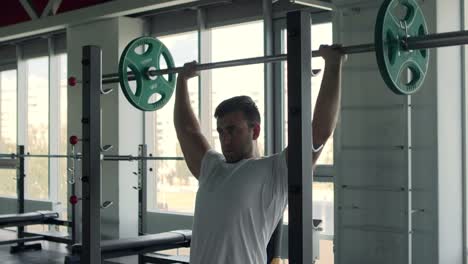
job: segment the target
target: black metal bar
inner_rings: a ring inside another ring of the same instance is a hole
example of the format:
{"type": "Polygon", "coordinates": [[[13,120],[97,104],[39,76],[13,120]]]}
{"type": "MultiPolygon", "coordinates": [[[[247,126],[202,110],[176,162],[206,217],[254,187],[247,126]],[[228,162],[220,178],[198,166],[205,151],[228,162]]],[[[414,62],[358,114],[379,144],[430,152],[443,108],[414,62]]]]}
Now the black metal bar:
{"type": "MultiPolygon", "coordinates": [[[[101,160],[110,161],[124,161],[147,160],[184,160],[184,157],[163,157],[143,156],[121,155],[103,155],[101,160]]],[[[0,154],[0,158],[10,159],[25,158],[63,158],[78,159],[82,159],[83,155],[77,155],[71,154],[73,155],[54,154],[50,155],[46,154],[0,154]]]]}
{"type": "Polygon", "coordinates": [[[312,167],[311,108],[311,52],[310,48],[311,38],[311,22],[310,13],[303,11],[287,13],[288,86],[288,171],[289,231],[289,264],[299,264],[313,263],[312,220],[312,167]]]}
{"type": "MultiPolygon", "coordinates": [[[[81,232],[77,232],[81,229],[81,222],[76,220],[81,218],[81,212],[78,208],[80,207],[75,203],[70,203],[71,208],[67,211],[71,213],[71,222],[72,224],[69,230],[73,244],[74,244],[81,240],[81,232]]],[[[71,162],[72,164],[72,170],[71,175],[67,178],[71,184],[69,184],[69,190],[70,196],[68,197],[75,196],[79,196],[77,192],[76,175],[76,160],[73,159],[71,162]]],[[[76,150],[75,146],[71,146],[72,155],[76,155],[76,150]]]]}
{"type": "MultiPolygon", "coordinates": [[[[281,55],[266,56],[241,59],[219,62],[200,64],[196,65],[196,70],[199,71],[211,69],[231,67],[245,65],[257,64],[262,63],[269,63],[279,61],[286,60],[287,55],[283,54],[279,54],[281,55]]],[[[177,73],[181,71],[183,67],[175,67],[173,68],[157,70],[151,70],[147,72],[151,76],[165,75],[166,74],[177,73]]],[[[112,74],[107,74],[103,76],[103,84],[114,83],[119,82],[119,73],[114,73],[112,74]]],[[[134,75],[128,72],[129,80],[134,80],[134,75]]]]}
{"type": "MultiPolygon", "coordinates": [[[[462,45],[468,44],[468,31],[453,31],[455,32],[438,33],[415,37],[410,37],[406,40],[402,40],[402,48],[413,50],[451,46],[462,45]]],[[[287,58],[287,54],[280,54],[278,55],[274,55],[250,58],[202,64],[197,64],[196,69],[197,71],[212,69],[238,66],[262,63],[268,63],[280,61],[285,61],[287,58]]],[[[375,44],[369,43],[364,44],[341,47],[344,54],[351,54],[371,52],[375,52],[375,44]]],[[[151,76],[155,76],[181,72],[182,67],[175,67],[168,69],[152,70],[147,72],[151,76]]],[[[103,84],[114,83],[119,82],[119,73],[103,74],[103,84]]],[[[312,57],[316,57],[320,56],[318,50],[314,50],[312,53],[312,57]]],[[[128,72],[129,80],[135,80],[133,73],[128,72]]]]}
{"type": "Polygon", "coordinates": [[[57,225],[62,226],[71,227],[73,226],[73,222],[71,221],[56,219],[52,219],[45,221],[44,224],[57,225]]]}
{"type": "Polygon", "coordinates": [[[413,50],[425,49],[430,48],[435,48],[451,46],[464,45],[468,44],[468,30],[463,31],[458,31],[442,33],[431,34],[422,36],[414,37],[410,37],[402,42],[406,45],[408,49],[413,50]]]}
{"type": "MultiPolygon", "coordinates": [[[[17,185],[18,213],[21,214],[25,213],[25,176],[26,178],[25,171],[25,162],[24,158],[19,158],[19,164],[17,172],[17,185]]],[[[18,226],[17,229],[17,238],[19,239],[24,238],[24,226],[18,226]]],[[[17,153],[22,154],[24,154],[24,145],[21,145],[17,147],[17,153]]],[[[18,248],[20,248],[24,246],[24,242],[21,242],[17,244],[18,248]]]]}
{"type": "Polygon", "coordinates": [[[41,243],[27,244],[21,243],[24,245],[20,246],[18,245],[10,247],[10,254],[14,254],[22,252],[31,251],[38,251],[42,249],[42,245],[41,243]]]}
{"type": "Polygon", "coordinates": [[[145,160],[184,160],[184,158],[182,157],[161,157],[141,156],[134,156],[128,155],[124,156],[120,155],[105,155],[103,159],[103,160],[108,161],[126,161],[145,160]]]}
{"type": "Polygon", "coordinates": [[[25,232],[25,236],[28,237],[42,236],[42,240],[47,241],[64,244],[68,245],[72,245],[73,243],[72,239],[71,239],[67,236],[55,236],[50,234],[44,233],[35,233],[25,232]]]}
{"type": "Polygon", "coordinates": [[[33,237],[27,237],[15,239],[10,240],[0,241],[0,245],[6,245],[18,243],[18,247],[20,245],[24,245],[25,242],[30,242],[43,240],[45,238],[42,236],[37,236],[33,237]]]}
{"type": "Polygon", "coordinates": [[[101,188],[101,175],[100,158],[101,152],[100,148],[101,144],[100,134],[101,119],[100,93],[102,84],[102,79],[101,48],[94,46],[83,46],[82,72],[83,76],[83,102],[82,131],[83,135],[82,146],[83,151],[82,166],[82,220],[83,244],[81,258],[84,263],[91,264],[101,264],[100,235],[101,237],[100,222],[100,212],[101,200],[100,196],[101,188]]]}
{"type": "MultiPolygon", "coordinates": [[[[140,236],[144,235],[147,231],[146,230],[146,224],[145,220],[147,219],[147,160],[141,158],[138,162],[138,188],[139,186],[138,193],[138,235],[140,236]]],[[[139,156],[143,157],[147,157],[147,144],[143,144],[139,146],[139,156]]],[[[144,264],[144,259],[142,254],[138,254],[138,264],[144,264]]]]}

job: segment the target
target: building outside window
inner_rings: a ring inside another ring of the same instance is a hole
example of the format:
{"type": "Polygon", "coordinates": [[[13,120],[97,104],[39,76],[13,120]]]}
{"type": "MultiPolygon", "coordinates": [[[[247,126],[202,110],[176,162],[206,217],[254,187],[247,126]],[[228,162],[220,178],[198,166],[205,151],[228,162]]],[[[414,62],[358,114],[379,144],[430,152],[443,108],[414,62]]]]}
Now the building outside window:
{"type": "MultiPolygon", "coordinates": [[[[1,71],[0,74],[0,153],[16,153],[17,137],[17,80],[17,73],[16,69],[1,71]]],[[[2,177],[2,184],[0,187],[0,196],[16,197],[16,170],[0,170],[0,173],[2,177]]]]}

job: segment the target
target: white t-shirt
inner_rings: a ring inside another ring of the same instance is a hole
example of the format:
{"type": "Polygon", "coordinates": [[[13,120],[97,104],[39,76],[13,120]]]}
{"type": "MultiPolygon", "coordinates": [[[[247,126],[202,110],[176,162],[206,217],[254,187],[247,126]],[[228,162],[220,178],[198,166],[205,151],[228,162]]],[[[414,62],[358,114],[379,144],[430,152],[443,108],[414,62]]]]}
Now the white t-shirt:
{"type": "Polygon", "coordinates": [[[267,245],[285,209],[287,202],[287,168],[284,151],[273,156],[257,159],[242,160],[236,163],[226,163],[223,155],[210,149],[203,157],[199,179],[199,189],[196,196],[195,213],[192,234],[190,264],[263,264],[267,262],[266,249],[267,245]]]}

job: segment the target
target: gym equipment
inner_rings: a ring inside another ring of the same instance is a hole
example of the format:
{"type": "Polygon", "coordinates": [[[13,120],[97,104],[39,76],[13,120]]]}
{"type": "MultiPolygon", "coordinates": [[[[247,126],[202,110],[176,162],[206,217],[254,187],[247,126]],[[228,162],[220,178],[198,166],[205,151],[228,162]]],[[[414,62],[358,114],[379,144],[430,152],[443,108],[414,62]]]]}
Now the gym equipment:
{"type": "Polygon", "coordinates": [[[13,227],[32,225],[41,224],[47,224],[52,223],[48,220],[56,219],[60,216],[58,213],[50,211],[39,211],[35,212],[18,214],[14,214],[0,215],[0,228],[13,227]]]}
{"type": "MultiPolygon", "coordinates": [[[[16,182],[18,209],[17,214],[0,215],[0,228],[13,227],[17,227],[17,239],[0,241],[0,245],[17,244],[10,248],[10,253],[15,253],[28,250],[41,250],[43,246],[39,243],[33,244],[25,244],[26,242],[41,241],[49,241],[71,245],[75,243],[74,228],[71,222],[58,219],[59,215],[57,212],[49,211],[25,212],[25,181],[25,164],[24,157],[21,157],[16,160],[6,160],[15,162],[13,169],[16,169],[17,173],[16,182]],[[72,228],[72,232],[71,236],[63,236],[25,232],[24,227],[30,225],[42,225],[54,225],[67,226],[72,228]]],[[[21,145],[17,147],[17,151],[20,156],[24,156],[24,146],[21,145]]]]}
{"type": "MultiPolygon", "coordinates": [[[[75,155],[53,154],[25,154],[21,155],[13,153],[8,154],[0,153],[0,161],[4,162],[3,161],[7,159],[28,158],[61,158],[78,159],[82,159],[83,156],[80,154],[75,155]]],[[[159,157],[145,156],[147,157],[128,155],[102,155],[100,160],[109,161],[126,161],[149,160],[184,160],[184,157],[159,157]]],[[[13,166],[9,162],[7,166],[13,166]]]]}
{"type": "Polygon", "coordinates": [[[176,79],[174,73],[168,74],[167,80],[162,76],[155,76],[154,80],[151,76],[144,76],[149,70],[160,68],[160,63],[161,57],[165,60],[169,68],[174,68],[174,63],[173,58],[169,51],[163,43],[150,37],[140,37],[130,42],[124,50],[121,56],[119,64],[119,79],[121,88],[128,101],[135,107],[145,111],[151,111],[155,109],[159,109],[167,103],[173,94],[176,79]],[[126,68],[130,68],[136,81],[136,88],[134,93],[129,83],[129,76],[126,68]],[[136,52],[136,48],[147,45],[147,49],[140,54],[136,52]],[[161,96],[154,102],[150,101],[151,97],[157,94],[161,96]]]}
{"type": "MultiPolygon", "coordinates": [[[[344,54],[366,53],[375,51],[380,72],[386,84],[394,93],[410,95],[415,93],[423,84],[428,67],[429,55],[428,48],[435,48],[468,44],[468,31],[459,31],[443,33],[428,34],[426,22],[421,9],[415,0],[385,0],[378,13],[375,30],[375,44],[366,44],[343,47],[341,49],[344,54]],[[406,14],[402,19],[396,17],[392,12],[397,6],[403,6],[407,9],[406,14]],[[410,80],[404,80],[406,69],[410,71],[410,80]]],[[[171,97],[175,84],[174,74],[181,71],[183,67],[173,67],[174,63],[168,49],[158,40],[150,37],[142,37],[134,40],[127,46],[120,59],[119,73],[102,75],[102,84],[119,82],[129,102],[137,108],[144,111],[153,111],[162,108],[171,97]],[[134,49],[143,45],[148,45],[148,50],[142,54],[136,53],[134,49]],[[158,92],[161,96],[159,100],[153,103],[149,103],[149,97],[158,92]],[[168,65],[168,69],[160,69],[159,65],[161,57],[165,59],[168,65]],[[133,93],[128,81],[135,80],[137,84],[137,90],[133,93]],[[162,78],[161,75],[169,75],[168,79],[162,78]],[[131,72],[127,72],[127,67],[131,69],[131,72]]],[[[287,60],[287,54],[276,55],[202,64],[197,64],[195,68],[198,71],[235,66],[282,61],[287,60]]],[[[319,51],[312,51],[312,57],[320,56],[319,51]]],[[[74,77],[69,83],[77,83],[74,77]]]]}
{"type": "MultiPolygon", "coordinates": [[[[10,154],[0,153],[0,167],[5,168],[16,168],[16,164],[15,160],[22,158],[64,158],[76,160],[84,157],[80,154],[65,155],[61,154],[41,154],[19,153],[12,153],[10,154]]],[[[118,155],[101,155],[101,160],[110,161],[126,161],[149,160],[184,160],[184,157],[158,157],[148,156],[118,155]]],[[[73,154],[74,152],[74,147],[80,140],[77,136],[73,135],[69,137],[69,141],[72,146],[73,154]]],[[[102,151],[106,151],[112,147],[111,145],[107,145],[103,147],[102,151]]]]}
{"type": "Polygon", "coordinates": [[[398,94],[410,94],[419,89],[423,83],[428,69],[429,59],[429,51],[425,49],[415,50],[408,50],[405,45],[399,45],[399,40],[403,40],[409,36],[424,36],[428,34],[427,25],[423,13],[415,0],[406,0],[401,2],[389,1],[385,1],[380,8],[375,29],[375,42],[377,46],[376,55],[379,69],[384,81],[391,90],[398,94]],[[396,18],[392,11],[398,9],[398,5],[402,5],[407,9],[407,13],[403,20],[396,18]],[[406,74],[410,71],[411,77],[406,74]]]}
{"type": "MultiPolygon", "coordinates": [[[[178,231],[173,231],[156,234],[140,236],[133,238],[114,240],[108,240],[100,242],[100,248],[102,259],[106,259],[153,252],[190,246],[191,236],[191,230],[176,230],[178,231]]],[[[80,257],[83,247],[80,243],[72,246],[72,256],[67,256],[65,259],[65,264],[75,264],[80,263],[80,257]]]]}

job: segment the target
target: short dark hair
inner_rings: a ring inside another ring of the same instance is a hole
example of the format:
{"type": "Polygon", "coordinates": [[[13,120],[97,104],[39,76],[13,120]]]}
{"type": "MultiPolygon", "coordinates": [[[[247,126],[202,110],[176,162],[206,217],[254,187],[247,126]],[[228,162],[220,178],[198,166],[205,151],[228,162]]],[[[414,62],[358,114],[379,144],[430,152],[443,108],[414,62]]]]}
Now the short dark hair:
{"type": "Polygon", "coordinates": [[[243,113],[246,119],[251,126],[255,123],[261,124],[261,119],[260,114],[257,106],[250,96],[237,96],[229,99],[225,100],[218,105],[215,111],[214,116],[216,119],[221,118],[227,114],[230,113],[239,111],[243,113]]]}

